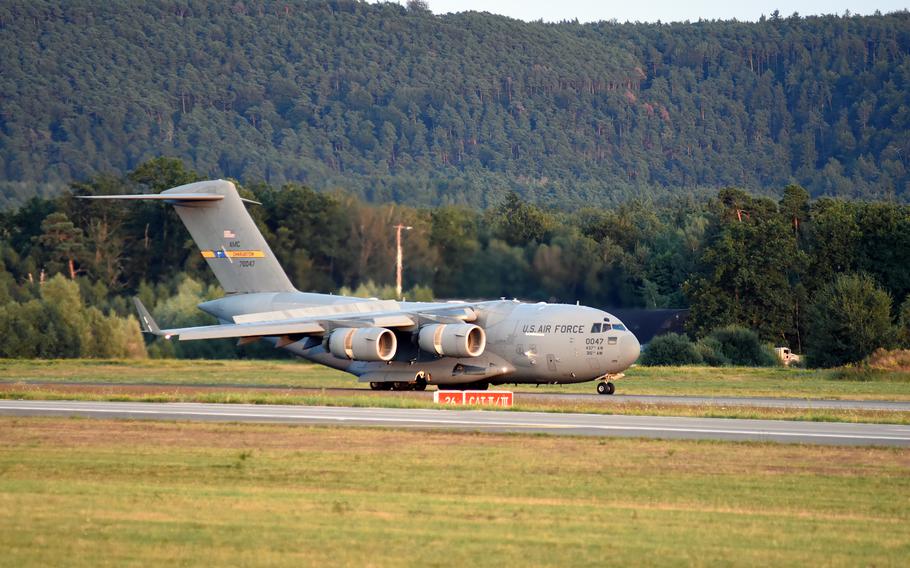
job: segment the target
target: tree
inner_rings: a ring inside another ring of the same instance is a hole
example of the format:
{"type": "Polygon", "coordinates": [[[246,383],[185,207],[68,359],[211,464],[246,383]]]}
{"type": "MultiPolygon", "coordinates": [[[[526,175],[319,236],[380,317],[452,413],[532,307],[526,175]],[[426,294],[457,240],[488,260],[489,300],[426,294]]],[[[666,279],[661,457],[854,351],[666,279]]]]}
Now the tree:
{"type": "Polygon", "coordinates": [[[804,224],[809,219],[810,211],[809,192],[797,184],[790,184],[784,190],[784,195],[779,203],[779,209],[781,213],[789,222],[798,238],[801,233],[804,224]]]}
{"type": "Polygon", "coordinates": [[[894,343],[894,330],[891,320],[891,297],[886,291],[882,290],[871,276],[863,273],[840,274],[829,284],[820,290],[810,308],[809,318],[807,359],[809,364],[818,367],[831,367],[860,361],[872,353],[877,348],[889,348],[894,343]]]}
{"type": "Polygon", "coordinates": [[[436,249],[439,258],[433,279],[433,288],[443,298],[459,296],[463,285],[461,281],[465,265],[473,255],[477,254],[479,247],[478,234],[479,214],[466,208],[449,206],[434,209],[431,214],[430,245],[436,249]]]}
{"type": "Polygon", "coordinates": [[[684,284],[684,291],[693,306],[688,326],[698,336],[704,336],[715,328],[736,324],[756,330],[764,340],[782,341],[795,333],[797,321],[792,308],[791,276],[804,261],[788,222],[779,214],[776,204],[766,199],[752,197],[738,189],[724,189],[713,203],[714,216],[706,238],[708,243],[700,257],[698,271],[684,284]]]}
{"type": "Polygon", "coordinates": [[[425,0],[408,0],[406,4],[408,10],[412,12],[430,12],[429,3],[425,0]]]}
{"type": "Polygon", "coordinates": [[[76,265],[85,254],[83,230],[75,226],[64,212],[56,212],[49,215],[42,221],[41,226],[42,233],[36,239],[36,243],[42,248],[47,272],[51,274],[65,272],[72,278],[76,278],[76,265]]]}
{"type": "Polygon", "coordinates": [[[492,222],[497,236],[512,246],[524,246],[532,242],[544,242],[549,237],[552,227],[552,220],[536,206],[526,203],[515,191],[507,193],[505,200],[496,209],[492,216],[492,222]]]}

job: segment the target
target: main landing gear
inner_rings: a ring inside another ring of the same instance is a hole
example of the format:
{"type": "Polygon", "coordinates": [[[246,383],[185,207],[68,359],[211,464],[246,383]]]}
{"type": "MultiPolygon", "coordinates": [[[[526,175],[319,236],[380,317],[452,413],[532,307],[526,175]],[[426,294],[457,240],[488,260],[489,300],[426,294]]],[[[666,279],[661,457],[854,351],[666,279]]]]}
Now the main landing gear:
{"type": "Polygon", "coordinates": [[[412,382],[403,381],[385,382],[370,382],[370,388],[373,390],[418,391],[423,391],[427,389],[429,375],[424,375],[423,373],[419,373],[412,382]]]}
{"type": "Polygon", "coordinates": [[[417,381],[413,383],[405,382],[370,382],[370,388],[373,390],[416,391],[424,391],[427,387],[426,381],[417,381]]]}
{"type": "Polygon", "coordinates": [[[611,382],[602,381],[597,384],[597,390],[598,394],[605,395],[613,395],[615,391],[615,385],[611,382]]]}

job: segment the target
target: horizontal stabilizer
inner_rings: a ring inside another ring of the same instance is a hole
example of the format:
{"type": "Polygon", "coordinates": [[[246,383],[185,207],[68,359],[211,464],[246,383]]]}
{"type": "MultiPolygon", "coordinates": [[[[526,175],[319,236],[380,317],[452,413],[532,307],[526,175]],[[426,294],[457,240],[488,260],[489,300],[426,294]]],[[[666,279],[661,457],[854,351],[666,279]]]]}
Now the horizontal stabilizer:
{"type": "Polygon", "coordinates": [[[218,194],[195,193],[179,194],[174,194],[161,193],[157,194],[135,194],[78,196],[81,199],[118,200],[153,200],[183,202],[216,201],[223,200],[225,196],[218,194]]]}
{"type": "MultiPolygon", "coordinates": [[[[226,294],[236,294],[266,292],[295,292],[294,288],[243,203],[259,203],[241,198],[234,184],[226,180],[209,180],[186,184],[154,194],[129,194],[77,196],[86,199],[106,202],[117,201],[150,201],[155,203],[171,205],[198,247],[201,255],[213,272],[226,294]]],[[[159,238],[166,238],[162,229],[159,238]]]]}

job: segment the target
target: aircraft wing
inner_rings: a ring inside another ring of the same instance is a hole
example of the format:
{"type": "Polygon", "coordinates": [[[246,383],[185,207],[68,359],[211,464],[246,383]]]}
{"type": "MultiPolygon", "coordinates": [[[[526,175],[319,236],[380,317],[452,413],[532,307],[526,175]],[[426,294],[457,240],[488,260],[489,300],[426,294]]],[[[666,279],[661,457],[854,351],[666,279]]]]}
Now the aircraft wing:
{"type": "MultiPolygon", "coordinates": [[[[286,312],[271,312],[260,314],[251,314],[234,318],[240,322],[213,325],[161,330],[138,298],[134,298],[143,331],[168,338],[176,337],[180,340],[192,340],[226,338],[251,338],[296,335],[320,335],[340,327],[370,327],[403,328],[414,327],[427,322],[448,323],[472,321],[476,319],[475,307],[480,304],[443,304],[412,311],[399,309],[389,310],[365,311],[313,313],[296,317],[286,312]]],[[[377,307],[384,308],[397,303],[374,302],[377,307]]]]}

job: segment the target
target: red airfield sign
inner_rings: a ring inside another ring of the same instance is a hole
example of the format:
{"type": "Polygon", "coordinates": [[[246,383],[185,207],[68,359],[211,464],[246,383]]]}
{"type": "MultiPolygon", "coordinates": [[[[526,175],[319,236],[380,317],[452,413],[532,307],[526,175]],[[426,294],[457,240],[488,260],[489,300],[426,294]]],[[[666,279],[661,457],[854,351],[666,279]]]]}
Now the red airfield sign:
{"type": "Polygon", "coordinates": [[[453,406],[460,405],[479,405],[501,407],[511,407],[513,403],[513,392],[509,391],[484,391],[474,390],[458,391],[438,390],[434,392],[434,403],[453,406]]]}

